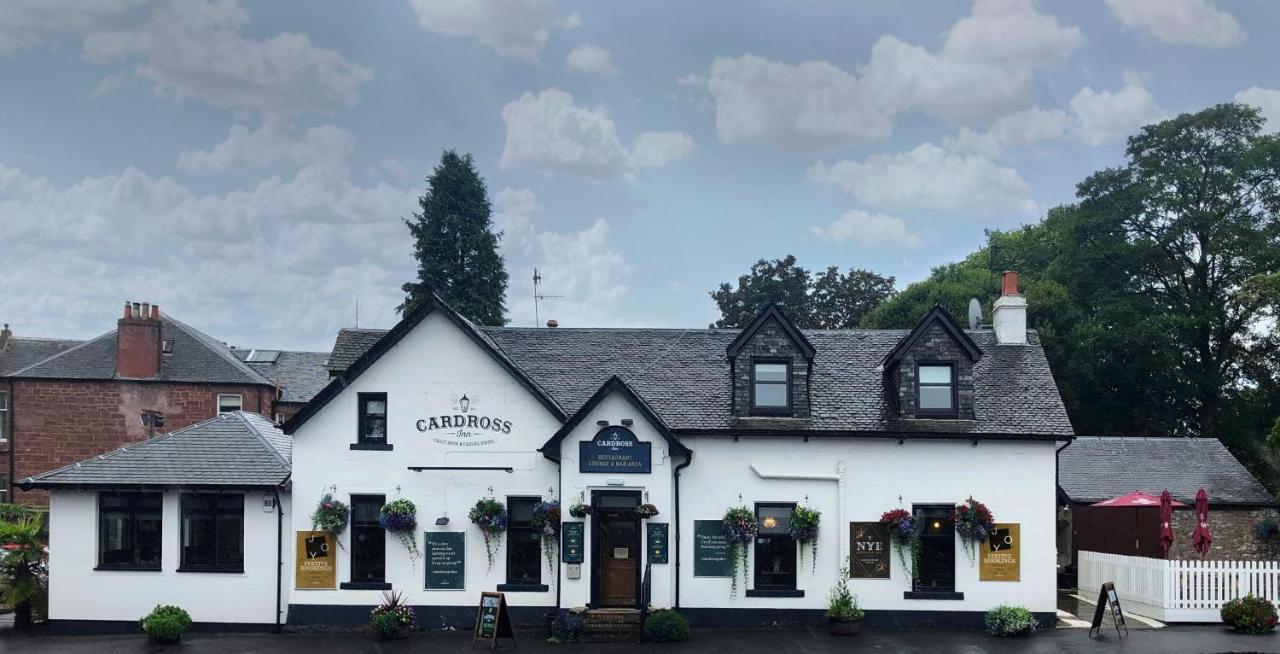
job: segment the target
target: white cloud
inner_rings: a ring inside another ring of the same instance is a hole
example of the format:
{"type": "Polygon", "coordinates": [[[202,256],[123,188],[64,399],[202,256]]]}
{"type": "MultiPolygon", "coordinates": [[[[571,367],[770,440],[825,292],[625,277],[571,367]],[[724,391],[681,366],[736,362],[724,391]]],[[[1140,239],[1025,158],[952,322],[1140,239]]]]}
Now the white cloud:
{"type": "Polygon", "coordinates": [[[706,87],[708,79],[705,75],[698,73],[689,73],[678,78],[677,79],[677,84],[681,86],[692,87],[706,87]]]}
{"type": "Polygon", "coordinates": [[[1265,130],[1271,133],[1280,132],[1280,90],[1262,88],[1255,86],[1237,93],[1233,97],[1235,102],[1245,104],[1259,108],[1266,121],[1265,130]]]}
{"type": "Polygon", "coordinates": [[[239,171],[245,168],[260,168],[283,164],[296,168],[323,162],[344,162],[355,153],[355,139],[350,132],[332,125],[325,125],[308,129],[300,138],[295,138],[290,127],[274,119],[266,119],[256,130],[250,131],[246,125],[236,124],[230,128],[227,139],[208,150],[182,152],[176,163],[179,169],[192,174],[219,174],[239,171]]]}
{"type": "Polygon", "coordinates": [[[629,176],[636,166],[661,166],[687,155],[694,145],[690,136],[678,132],[646,132],[637,137],[636,145],[639,150],[635,155],[623,146],[617,135],[617,127],[603,107],[578,107],[570,94],[557,88],[550,88],[535,94],[527,92],[504,107],[501,114],[508,130],[499,165],[505,169],[523,167],[602,180],[629,176]]]}
{"type": "Polygon", "coordinates": [[[566,60],[566,65],[569,70],[581,73],[595,74],[610,77],[616,75],[616,70],[613,65],[610,51],[600,47],[588,44],[584,44],[576,47],[568,53],[566,60]]]}
{"type": "Polygon", "coordinates": [[[907,248],[917,248],[921,242],[915,234],[911,233],[902,219],[882,213],[870,213],[860,210],[852,210],[846,212],[829,225],[811,227],[810,232],[822,239],[839,243],[847,241],[852,241],[861,245],[871,247],[883,246],[907,248]]]}
{"type": "Polygon", "coordinates": [[[1098,145],[1115,140],[1122,140],[1132,134],[1139,128],[1162,117],[1163,113],[1156,103],[1154,98],[1136,75],[1127,72],[1124,86],[1117,91],[1095,91],[1090,87],[1084,87],[1071,99],[1070,106],[1077,119],[1076,131],[1081,139],[1091,145],[1098,145]]]}
{"type": "Polygon", "coordinates": [[[1159,39],[1168,43],[1193,45],[1214,48],[1221,48],[1242,44],[1247,38],[1245,31],[1232,15],[1218,8],[1209,0],[1162,0],[1155,2],[1144,0],[1107,0],[1106,4],[1114,16],[1129,28],[1147,30],[1159,39]]]}
{"type": "Polygon", "coordinates": [[[542,204],[530,189],[516,189],[508,187],[500,190],[494,195],[493,206],[493,220],[497,229],[503,233],[501,244],[505,252],[531,254],[536,242],[536,235],[533,221],[542,215],[544,209],[542,204]]]}
{"type": "Polygon", "coordinates": [[[947,33],[941,56],[946,59],[991,63],[1014,67],[1045,68],[1063,63],[1073,51],[1084,45],[1085,37],[1078,27],[1061,25],[1056,18],[1038,11],[1037,3],[1032,0],[979,0],[975,3],[972,15],[956,22],[947,33]]]}
{"type": "Polygon", "coordinates": [[[411,0],[422,28],[442,35],[475,39],[503,56],[523,59],[532,62],[537,61],[553,29],[574,29],[581,25],[581,17],[575,12],[563,17],[549,0],[411,0]]]}
{"type": "Polygon", "coordinates": [[[1039,141],[1058,140],[1066,137],[1073,124],[1071,117],[1064,110],[1033,107],[1003,116],[995,121],[988,130],[980,132],[968,127],[962,127],[954,137],[946,137],[944,147],[949,150],[964,153],[976,153],[996,158],[1012,147],[1039,141]]]}
{"type": "Polygon", "coordinates": [[[535,266],[543,278],[542,293],[564,297],[545,300],[540,303],[540,320],[556,319],[563,327],[605,326],[619,324],[618,316],[622,314],[633,270],[623,254],[616,250],[610,241],[611,227],[606,219],[597,219],[587,228],[574,232],[538,231],[531,256],[507,263],[513,277],[509,298],[512,325],[533,325],[534,321],[531,274],[535,266]]]}
{"type": "Polygon", "coordinates": [[[371,168],[371,174],[380,175],[385,176],[398,183],[404,183],[408,181],[411,170],[411,166],[410,162],[402,158],[394,157],[384,157],[378,161],[376,165],[371,168]]]}
{"type": "Polygon", "coordinates": [[[931,143],[925,143],[910,151],[897,154],[872,156],[861,162],[845,160],[830,164],[820,162],[809,168],[808,177],[812,182],[835,185],[862,204],[890,209],[917,209],[976,214],[1029,213],[1036,211],[1036,205],[1030,199],[1030,187],[1013,168],[999,166],[984,155],[951,153],[931,143]]]}

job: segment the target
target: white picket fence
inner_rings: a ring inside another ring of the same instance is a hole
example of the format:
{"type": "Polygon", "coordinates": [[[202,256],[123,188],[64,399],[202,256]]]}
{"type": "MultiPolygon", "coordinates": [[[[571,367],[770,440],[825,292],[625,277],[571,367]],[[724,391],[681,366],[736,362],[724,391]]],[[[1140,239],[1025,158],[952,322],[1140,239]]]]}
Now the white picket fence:
{"type": "Polygon", "coordinates": [[[1166,560],[1084,551],[1080,551],[1078,561],[1078,585],[1080,594],[1091,599],[1104,582],[1113,582],[1124,607],[1131,612],[1168,622],[1220,622],[1220,609],[1226,601],[1249,594],[1267,599],[1280,608],[1280,561],[1222,561],[1166,560]]]}

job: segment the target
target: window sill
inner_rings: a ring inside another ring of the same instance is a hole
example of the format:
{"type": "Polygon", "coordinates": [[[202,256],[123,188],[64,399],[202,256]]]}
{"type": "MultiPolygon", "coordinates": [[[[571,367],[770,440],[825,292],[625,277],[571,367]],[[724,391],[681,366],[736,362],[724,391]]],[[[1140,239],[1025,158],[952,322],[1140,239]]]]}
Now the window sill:
{"type": "Polygon", "coordinates": [[[805,596],[805,591],[796,589],[747,589],[745,592],[746,597],[775,598],[800,598],[805,596]]]}
{"type": "Polygon", "coordinates": [[[94,568],[95,571],[130,571],[153,572],[157,572],[161,571],[161,566],[138,566],[116,565],[99,565],[94,568]]]}
{"type": "Polygon", "coordinates": [[[791,408],[783,409],[756,408],[754,407],[749,410],[749,415],[753,417],[766,417],[785,418],[794,417],[794,412],[791,408]]]}
{"type": "Polygon", "coordinates": [[[196,567],[179,567],[175,572],[182,573],[203,573],[226,574],[244,574],[243,568],[233,568],[227,567],[223,568],[211,567],[206,568],[196,567]]]}
{"type": "Polygon", "coordinates": [[[393,444],[387,443],[352,443],[350,446],[350,450],[370,451],[392,451],[394,448],[393,444]]]}
{"type": "Polygon", "coordinates": [[[920,590],[918,591],[910,591],[904,592],[904,599],[911,600],[951,600],[955,601],[964,600],[964,596],[963,592],[939,590],[920,590]]]}
{"type": "Polygon", "coordinates": [[[392,584],[385,582],[343,582],[338,587],[343,590],[391,590],[392,584]]]}
{"type": "Polygon", "coordinates": [[[537,592],[548,592],[549,586],[545,584],[517,583],[498,584],[496,590],[499,592],[512,592],[517,593],[526,592],[530,593],[537,592]]]}

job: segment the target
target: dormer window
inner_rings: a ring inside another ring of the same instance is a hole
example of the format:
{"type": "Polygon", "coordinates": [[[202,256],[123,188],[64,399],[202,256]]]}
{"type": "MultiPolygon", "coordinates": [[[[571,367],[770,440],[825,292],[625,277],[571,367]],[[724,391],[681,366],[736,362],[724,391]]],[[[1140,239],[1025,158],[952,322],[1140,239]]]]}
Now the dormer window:
{"type": "Polygon", "coordinates": [[[919,412],[923,414],[956,415],[955,368],[954,363],[939,363],[931,362],[918,364],[917,373],[919,412]]]}
{"type": "Polygon", "coordinates": [[[787,360],[755,360],[752,364],[752,393],[751,404],[753,413],[764,414],[790,414],[792,406],[791,389],[791,362],[787,360]]]}

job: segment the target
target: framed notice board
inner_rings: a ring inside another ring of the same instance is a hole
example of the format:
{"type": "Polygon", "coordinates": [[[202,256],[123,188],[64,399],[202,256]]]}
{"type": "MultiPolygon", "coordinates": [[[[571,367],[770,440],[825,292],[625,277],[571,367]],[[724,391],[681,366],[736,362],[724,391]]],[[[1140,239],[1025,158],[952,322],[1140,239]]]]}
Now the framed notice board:
{"type": "Polygon", "coordinates": [[[669,527],[668,523],[646,523],[647,561],[652,564],[668,564],[668,533],[669,527]]]}
{"type": "Polygon", "coordinates": [[[564,522],[561,526],[561,552],[562,562],[569,564],[579,564],[584,562],[584,522],[564,522]]]}
{"type": "Polygon", "coordinates": [[[300,590],[315,589],[336,589],[336,553],[332,534],[321,531],[297,531],[295,547],[295,588],[300,590]]]}
{"type": "Polygon", "coordinates": [[[694,520],[694,577],[732,577],[731,547],[724,535],[721,520],[694,520]]]}
{"type": "Polygon", "coordinates": [[[473,640],[473,646],[476,641],[487,641],[492,649],[496,647],[498,638],[506,638],[515,640],[508,608],[504,594],[499,592],[482,592],[478,609],[473,640]]]}
{"type": "Polygon", "coordinates": [[[996,523],[994,531],[989,535],[988,539],[978,544],[979,552],[979,581],[1020,581],[1020,523],[996,523]]]}
{"type": "Polygon", "coordinates": [[[891,570],[890,559],[891,547],[888,526],[878,522],[851,522],[849,526],[850,530],[850,557],[849,566],[851,579],[889,579],[891,570]]]}
{"type": "Polygon", "coordinates": [[[424,543],[425,590],[465,590],[465,559],[466,545],[464,532],[424,532],[424,543]]]}

